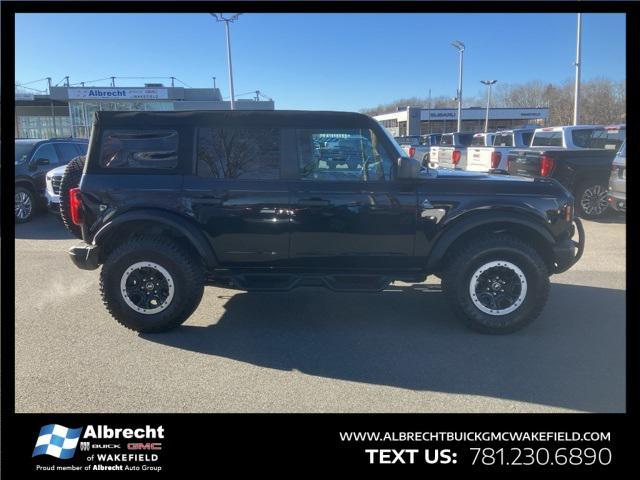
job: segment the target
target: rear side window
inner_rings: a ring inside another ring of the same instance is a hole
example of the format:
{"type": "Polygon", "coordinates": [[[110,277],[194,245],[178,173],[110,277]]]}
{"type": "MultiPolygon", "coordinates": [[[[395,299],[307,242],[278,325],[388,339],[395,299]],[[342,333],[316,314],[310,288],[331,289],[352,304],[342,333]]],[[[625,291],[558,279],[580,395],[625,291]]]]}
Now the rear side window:
{"type": "Polygon", "coordinates": [[[69,143],[58,143],[56,146],[60,155],[61,161],[63,163],[68,163],[72,159],[81,154],[75,144],[69,143]]]}
{"type": "Polygon", "coordinates": [[[509,147],[513,146],[513,135],[511,134],[497,134],[494,139],[494,141],[493,146],[504,147],[509,147]]]}
{"type": "Polygon", "coordinates": [[[534,134],[533,138],[533,142],[531,146],[553,146],[562,147],[562,131],[552,131],[550,132],[538,132],[534,134]]]}
{"type": "Polygon", "coordinates": [[[106,130],[103,135],[100,162],[100,167],[108,169],[138,169],[161,170],[171,170],[176,168],[178,164],[178,133],[174,130],[106,130]]]}
{"type": "Polygon", "coordinates": [[[227,127],[218,127],[214,128],[198,128],[197,167],[197,175],[202,177],[255,180],[271,180],[280,179],[281,129],[277,128],[249,127],[245,128],[227,127]]]}

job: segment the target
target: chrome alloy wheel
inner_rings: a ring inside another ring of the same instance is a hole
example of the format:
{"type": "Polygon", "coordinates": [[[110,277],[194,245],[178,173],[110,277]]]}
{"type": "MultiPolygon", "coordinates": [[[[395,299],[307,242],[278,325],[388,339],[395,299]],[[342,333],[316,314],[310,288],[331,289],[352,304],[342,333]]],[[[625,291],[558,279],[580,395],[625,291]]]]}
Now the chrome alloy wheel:
{"type": "Polygon", "coordinates": [[[22,191],[15,194],[15,217],[20,220],[24,220],[28,218],[31,214],[33,208],[32,199],[26,192],[22,191]]]}
{"type": "Polygon", "coordinates": [[[526,277],[520,268],[508,261],[493,261],[483,265],[476,270],[470,278],[469,291],[473,304],[481,311],[487,314],[495,316],[507,315],[520,307],[526,297],[527,287],[526,277]]]}
{"type": "Polygon", "coordinates": [[[172,277],[166,269],[156,263],[144,261],[135,263],[126,269],[121,278],[120,286],[122,295],[127,305],[135,311],[144,314],[156,314],[161,312],[169,306],[173,298],[175,291],[175,285],[172,277]]]}
{"type": "Polygon", "coordinates": [[[584,212],[588,215],[601,215],[608,207],[608,193],[607,189],[600,185],[594,185],[584,190],[581,200],[581,206],[584,212]]]}

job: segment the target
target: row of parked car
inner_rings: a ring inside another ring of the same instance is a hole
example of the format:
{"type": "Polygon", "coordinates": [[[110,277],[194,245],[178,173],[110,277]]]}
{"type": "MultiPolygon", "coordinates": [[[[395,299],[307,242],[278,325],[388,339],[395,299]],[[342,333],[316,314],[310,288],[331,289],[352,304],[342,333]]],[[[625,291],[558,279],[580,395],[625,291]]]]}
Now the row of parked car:
{"type": "Polygon", "coordinates": [[[421,161],[424,167],[441,168],[522,176],[554,178],[572,192],[576,199],[576,210],[582,217],[596,218],[605,214],[610,206],[623,212],[626,208],[626,125],[579,125],[538,128],[532,126],[487,133],[454,132],[438,135],[434,134],[417,137],[395,137],[408,155],[421,161]],[[614,157],[620,152],[615,162],[614,157]]]}

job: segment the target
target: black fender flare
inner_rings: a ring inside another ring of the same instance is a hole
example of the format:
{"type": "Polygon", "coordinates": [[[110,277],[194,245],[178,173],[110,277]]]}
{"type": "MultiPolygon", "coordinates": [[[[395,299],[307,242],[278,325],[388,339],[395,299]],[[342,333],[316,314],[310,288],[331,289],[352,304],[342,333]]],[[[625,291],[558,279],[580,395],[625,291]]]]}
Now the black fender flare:
{"type": "Polygon", "coordinates": [[[431,271],[435,271],[451,245],[464,234],[475,228],[496,223],[509,223],[530,229],[538,234],[542,239],[548,243],[550,248],[556,243],[554,238],[549,230],[540,221],[535,219],[529,215],[522,215],[522,213],[516,213],[502,211],[498,212],[483,212],[469,213],[456,220],[450,225],[445,227],[443,231],[436,240],[431,250],[427,264],[427,270],[431,271]]]}
{"type": "Polygon", "coordinates": [[[139,208],[141,209],[130,210],[115,217],[100,228],[93,238],[92,243],[97,246],[111,233],[123,225],[128,223],[140,221],[150,221],[165,225],[183,234],[195,249],[208,267],[212,267],[218,264],[217,258],[212,247],[202,231],[191,221],[175,213],[163,210],[151,208],[139,208]]]}

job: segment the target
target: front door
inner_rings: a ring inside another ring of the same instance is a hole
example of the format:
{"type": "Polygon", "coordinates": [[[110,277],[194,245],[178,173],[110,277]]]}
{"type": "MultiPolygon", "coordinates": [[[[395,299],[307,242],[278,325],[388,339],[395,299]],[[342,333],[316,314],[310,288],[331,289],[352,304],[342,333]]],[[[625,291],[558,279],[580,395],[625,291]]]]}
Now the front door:
{"type": "Polygon", "coordinates": [[[299,171],[298,178],[291,182],[291,227],[290,262],[292,266],[332,270],[377,269],[404,270],[412,265],[416,223],[416,193],[411,183],[399,182],[391,179],[391,157],[379,143],[370,129],[310,129],[296,130],[299,171]]]}
{"type": "Polygon", "coordinates": [[[217,126],[197,129],[197,162],[195,175],[186,175],[183,187],[184,194],[196,219],[208,236],[222,267],[270,267],[280,265],[288,258],[289,240],[289,191],[286,183],[281,177],[282,129],[267,127],[228,127],[217,126]]]}

